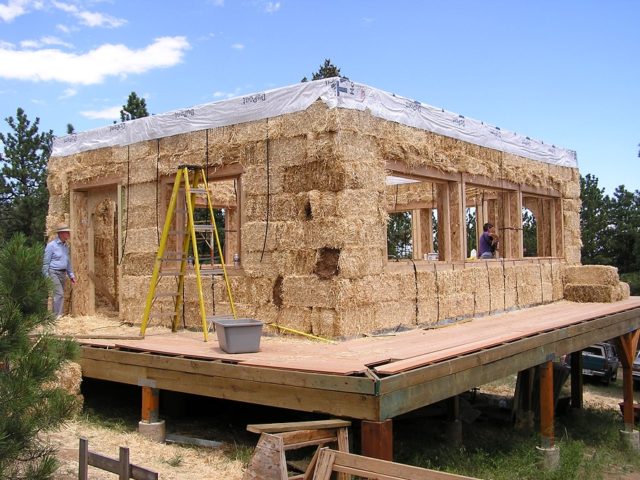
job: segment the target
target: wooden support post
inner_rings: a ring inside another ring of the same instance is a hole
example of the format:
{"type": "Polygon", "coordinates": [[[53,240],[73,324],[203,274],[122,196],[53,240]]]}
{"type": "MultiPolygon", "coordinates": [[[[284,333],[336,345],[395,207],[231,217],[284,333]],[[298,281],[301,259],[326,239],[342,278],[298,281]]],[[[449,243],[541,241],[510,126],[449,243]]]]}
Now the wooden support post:
{"type": "Polygon", "coordinates": [[[514,397],[515,428],[519,429],[532,431],[534,427],[534,406],[533,397],[535,372],[534,368],[530,368],[518,372],[514,397]]]}
{"type": "Polygon", "coordinates": [[[130,464],[130,457],[129,448],[120,446],[119,449],[119,464],[118,468],[119,480],[129,480],[131,467],[130,464]]]}
{"type": "Polygon", "coordinates": [[[142,421],[148,423],[154,423],[159,421],[159,389],[146,386],[142,386],[142,421]]]}
{"type": "Polygon", "coordinates": [[[393,461],[393,428],[392,418],[381,422],[363,420],[361,423],[361,445],[362,455],[383,460],[393,461]]]}
{"type": "Polygon", "coordinates": [[[638,344],[638,340],[640,336],[640,330],[636,330],[616,338],[616,343],[620,360],[623,367],[623,396],[624,400],[623,409],[623,415],[625,427],[625,431],[630,432],[634,432],[634,411],[633,382],[632,371],[633,363],[636,353],[638,344]]]}
{"type": "Polygon", "coordinates": [[[571,378],[571,408],[582,409],[583,407],[583,387],[582,364],[582,351],[577,351],[572,353],[570,358],[571,378]]]}
{"type": "Polygon", "coordinates": [[[88,439],[81,437],[79,441],[79,469],[78,480],[88,480],[88,458],[89,454],[88,445],[88,439]]]}
{"type": "Polygon", "coordinates": [[[554,404],[553,363],[548,361],[538,367],[540,375],[540,428],[543,448],[550,448],[554,447],[554,404]]]}

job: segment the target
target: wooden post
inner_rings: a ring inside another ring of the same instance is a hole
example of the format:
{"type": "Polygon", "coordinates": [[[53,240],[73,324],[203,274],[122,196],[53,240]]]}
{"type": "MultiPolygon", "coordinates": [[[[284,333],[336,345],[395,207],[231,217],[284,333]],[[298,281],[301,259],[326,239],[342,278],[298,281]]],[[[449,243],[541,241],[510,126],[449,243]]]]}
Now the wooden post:
{"type": "Polygon", "coordinates": [[[616,344],[618,348],[618,354],[623,367],[623,396],[624,400],[623,407],[623,415],[625,427],[625,431],[630,432],[634,432],[634,409],[633,384],[632,369],[640,335],[640,330],[636,330],[616,338],[616,344]]]}
{"type": "Polygon", "coordinates": [[[78,480],[88,480],[88,458],[89,454],[88,447],[88,439],[80,437],[79,442],[79,469],[78,480]]]}
{"type": "Polygon", "coordinates": [[[363,420],[361,423],[361,445],[362,455],[389,461],[393,461],[393,427],[392,418],[381,422],[363,420]]]}
{"type": "Polygon", "coordinates": [[[583,387],[582,364],[582,352],[581,350],[571,353],[570,359],[571,377],[571,408],[582,409],[583,407],[583,387]]]}
{"type": "Polygon", "coordinates": [[[142,386],[142,421],[148,423],[159,422],[159,389],[146,386],[142,386]]]}
{"type": "Polygon", "coordinates": [[[538,367],[540,375],[540,428],[543,448],[552,448],[554,445],[554,404],[553,381],[553,362],[547,361],[538,367]]]}
{"type": "Polygon", "coordinates": [[[119,480],[129,480],[130,476],[130,470],[131,468],[130,463],[130,459],[129,448],[120,446],[119,449],[119,467],[118,465],[119,470],[118,475],[119,473],[119,480]]]}

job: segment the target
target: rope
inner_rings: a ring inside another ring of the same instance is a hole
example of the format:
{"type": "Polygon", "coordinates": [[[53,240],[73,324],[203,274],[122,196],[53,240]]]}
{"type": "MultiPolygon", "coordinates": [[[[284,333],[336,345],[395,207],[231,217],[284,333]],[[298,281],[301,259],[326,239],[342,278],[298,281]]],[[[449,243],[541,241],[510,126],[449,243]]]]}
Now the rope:
{"type": "Polygon", "coordinates": [[[268,235],[269,224],[270,210],[270,169],[269,142],[268,121],[268,117],[266,120],[266,152],[267,194],[266,214],[264,240],[260,260],[262,262],[266,248],[267,239],[268,235]]]}
{"type": "Polygon", "coordinates": [[[157,142],[156,168],[156,183],[155,187],[156,193],[156,224],[157,242],[159,247],[160,242],[159,221],[159,168],[160,146],[160,139],[158,139],[157,142]]]}
{"type": "MultiPolygon", "coordinates": [[[[411,257],[410,261],[411,260],[413,267],[414,274],[415,292],[415,306],[416,326],[419,322],[419,311],[418,298],[419,292],[418,281],[418,277],[416,265],[414,260],[411,257]]],[[[396,327],[396,332],[400,326],[399,324],[397,329],[396,327]]]]}
{"type": "Polygon", "coordinates": [[[127,173],[126,196],[127,196],[126,203],[126,211],[125,230],[122,248],[119,264],[122,264],[124,257],[128,232],[129,207],[130,191],[129,193],[130,185],[130,148],[131,147],[127,146],[127,173]]]}

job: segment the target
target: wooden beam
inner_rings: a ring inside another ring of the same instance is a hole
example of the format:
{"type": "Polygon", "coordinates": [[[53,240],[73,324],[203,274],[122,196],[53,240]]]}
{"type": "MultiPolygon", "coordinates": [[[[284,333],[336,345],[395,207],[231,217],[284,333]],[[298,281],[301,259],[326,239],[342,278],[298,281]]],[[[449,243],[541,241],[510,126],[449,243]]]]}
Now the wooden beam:
{"type": "Polygon", "coordinates": [[[542,440],[542,446],[545,448],[550,448],[554,446],[554,400],[553,377],[553,364],[550,360],[539,366],[540,416],[540,429],[542,440]]]}
{"type": "Polygon", "coordinates": [[[582,356],[582,350],[579,350],[572,353],[570,358],[571,378],[571,408],[582,409],[583,407],[583,386],[582,363],[583,365],[582,356]]]}
{"type": "Polygon", "coordinates": [[[640,330],[635,330],[621,335],[615,339],[623,369],[623,416],[626,431],[634,431],[634,422],[635,424],[634,411],[633,378],[632,374],[633,364],[637,350],[638,344],[638,340],[640,336],[640,330]]]}
{"type": "Polygon", "coordinates": [[[406,176],[407,178],[411,178],[427,180],[436,180],[442,182],[459,181],[460,177],[460,174],[454,173],[447,173],[433,167],[425,166],[414,166],[410,167],[401,162],[393,161],[387,161],[385,169],[392,174],[397,174],[400,176],[406,176]]]}
{"type": "Polygon", "coordinates": [[[393,424],[391,418],[384,421],[369,421],[363,420],[361,423],[361,445],[362,455],[383,460],[393,461],[393,424]]]}
{"type": "MultiPolygon", "coordinates": [[[[255,381],[232,378],[214,377],[208,375],[187,373],[149,367],[143,367],[104,361],[99,361],[82,358],[80,362],[85,377],[138,385],[139,379],[153,379],[159,389],[173,391],[291,409],[300,411],[321,412],[341,417],[373,419],[379,419],[377,398],[373,396],[329,390],[324,390],[294,386],[285,384],[263,383],[259,378],[255,381]]],[[[288,377],[289,372],[280,371],[280,377],[288,377]]],[[[257,374],[262,369],[256,368],[257,374]]]]}
{"type": "Polygon", "coordinates": [[[571,336],[569,328],[557,330],[548,334],[539,335],[503,346],[463,356],[428,367],[424,367],[398,375],[381,379],[380,419],[390,418],[436,402],[478,386],[504,377],[514,372],[535,366],[564,353],[581,349],[596,342],[615,337],[625,331],[629,331],[630,325],[640,326],[637,310],[630,319],[597,330],[571,336]],[[434,375],[427,375],[431,368],[434,375]],[[527,344],[532,347],[523,350],[527,344]]]}
{"type": "Polygon", "coordinates": [[[154,423],[159,421],[159,389],[146,386],[142,386],[142,409],[141,420],[147,423],[154,423]]]}
{"type": "MultiPolygon", "coordinates": [[[[248,382],[260,382],[348,393],[365,394],[374,394],[375,390],[374,380],[368,378],[307,372],[289,371],[284,376],[282,370],[277,369],[229,364],[216,361],[210,361],[150,354],[142,355],[140,353],[84,346],[81,349],[81,362],[85,360],[93,360],[98,362],[107,362],[124,370],[131,366],[142,367],[150,367],[177,372],[192,373],[197,373],[204,376],[225,378],[248,382]]],[[[83,371],[84,376],[89,376],[83,371]]]]}

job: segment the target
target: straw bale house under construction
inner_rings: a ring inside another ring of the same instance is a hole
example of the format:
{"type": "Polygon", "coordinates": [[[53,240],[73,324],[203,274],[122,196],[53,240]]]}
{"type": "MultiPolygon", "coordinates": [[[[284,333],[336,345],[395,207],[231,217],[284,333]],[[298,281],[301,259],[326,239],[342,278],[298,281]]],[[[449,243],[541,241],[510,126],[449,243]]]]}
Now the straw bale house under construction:
{"type": "MultiPolygon", "coordinates": [[[[618,281],[616,270],[608,267],[580,267],[579,176],[575,153],[342,78],[316,81],[131,121],[56,139],[47,177],[50,196],[48,227],[67,220],[73,229],[72,257],[79,280],[67,302],[72,315],[90,315],[101,309],[117,311],[123,321],[140,323],[175,174],[180,164],[201,165],[205,168],[215,209],[224,228],[223,255],[230,273],[231,287],[238,315],[325,337],[350,337],[366,333],[430,325],[566,299],[609,302],[628,297],[628,287],[618,281]],[[485,222],[494,223],[501,237],[498,261],[468,259],[485,222]],[[535,252],[523,246],[523,211],[535,219],[535,252]],[[392,237],[392,224],[403,226],[402,241],[392,237]],[[233,265],[234,254],[239,254],[239,265],[233,265]]],[[[206,267],[221,261],[219,257],[206,255],[206,238],[202,255],[206,309],[213,315],[231,311],[222,277],[206,274],[206,267]]],[[[185,325],[200,326],[193,274],[185,285],[185,325]]],[[[170,239],[168,248],[180,253],[181,243],[170,239]]],[[[161,278],[170,288],[174,278],[161,278]]],[[[169,299],[161,308],[174,309],[169,299]]]]}

